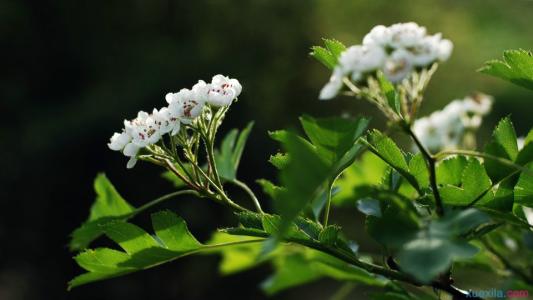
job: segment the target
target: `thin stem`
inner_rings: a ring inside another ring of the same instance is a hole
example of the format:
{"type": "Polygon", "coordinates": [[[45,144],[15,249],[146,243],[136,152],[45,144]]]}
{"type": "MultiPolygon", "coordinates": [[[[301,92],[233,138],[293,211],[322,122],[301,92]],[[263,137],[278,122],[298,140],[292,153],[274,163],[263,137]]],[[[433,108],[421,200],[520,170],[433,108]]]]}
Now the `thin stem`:
{"type": "Polygon", "coordinates": [[[496,250],[491,244],[488,239],[484,238],[480,239],[480,240],[487,249],[489,251],[495,255],[502,263],[506,268],[526,282],[526,283],[531,284],[533,283],[533,279],[522,270],[516,267],[503,255],[496,250]]]}
{"type": "Polygon", "coordinates": [[[164,160],[166,164],[168,169],[177,176],[185,183],[196,190],[199,190],[199,187],[195,184],[190,181],[182,174],[176,168],[170,160],[166,159],[164,160]]]}
{"type": "Polygon", "coordinates": [[[403,127],[411,137],[420,151],[424,157],[426,161],[429,173],[429,180],[431,187],[432,191],[434,195],[436,206],[436,212],[438,216],[443,216],[444,212],[442,200],[438,189],[436,175],[436,160],[422,144],[418,138],[414,133],[409,126],[403,126],[403,127]]]}
{"type": "Polygon", "coordinates": [[[345,77],[342,80],[345,85],[355,94],[357,95],[361,93],[361,90],[350,81],[349,78],[345,77]]]}
{"type": "Polygon", "coordinates": [[[332,195],[332,185],[334,184],[330,184],[328,189],[326,206],[325,208],[324,215],[324,219],[323,223],[325,227],[326,226],[328,225],[330,209],[331,205],[332,195]]]}
{"type": "Polygon", "coordinates": [[[257,239],[241,241],[228,242],[226,243],[212,244],[203,246],[200,250],[207,249],[215,249],[230,246],[246,244],[253,243],[262,242],[266,240],[262,238],[261,239],[257,239]]]}
{"type": "Polygon", "coordinates": [[[175,192],[164,195],[137,208],[131,212],[128,216],[128,218],[130,218],[144,211],[165,201],[181,195],[191,195],[200,196],[200,195],[197,191],[193,190],[181,190],[175,192]]]}
{"type": "MultiPolygon", "coordinates": [[[[193,165],[193,167],[196,167],[198,171],[215,189],[222,198],[222,203],[226,204],[235,209],[239,211],[247,211],[249,210],[237,204],[230,199],[226,194],[223,189],[215,184],[209,176],[207,176],[203,170],[196,165],[193,165]]],[[[213,198],[217,200],[221,200],[212,195],[213,194],[206,194],[211,198],[213,198]]]]}
{"type": "Polygon", "coordinates": [[[264,213],[264,212],[261,207],[260,203],[258,199],[254,193],[249,186],[245,183],[237,179],[235,179],[230,182],[241,188],[249,195],[253,202],[255,206],[257,211],[262,214],[264,213]]]}

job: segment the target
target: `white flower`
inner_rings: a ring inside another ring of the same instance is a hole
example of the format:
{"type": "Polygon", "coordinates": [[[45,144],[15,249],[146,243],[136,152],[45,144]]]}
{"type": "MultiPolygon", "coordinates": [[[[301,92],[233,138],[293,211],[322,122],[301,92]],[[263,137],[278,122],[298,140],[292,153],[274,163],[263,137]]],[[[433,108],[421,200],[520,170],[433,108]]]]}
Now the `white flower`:
{"type": "Polygon", "coordinates": [[[322,100],[328,100],[334,98],[338,93],[342,87],[343,85],[342,79],[344,75],[340,67],[335,67],[335,68],[331,77],[330,78],[329,82],[322,88],[319,95],[319,99],[322,100]]]}
{"type": "Polygon", "coordinates": [[[133,168],[135,165],[137,161],[137,159],[136,157],[141,147],[140,147],[133,143],[129,143],[124,149],[123,153],[126,157],[130,157],[126,167],[129,169],[133,168]]]}
{"type": "Polygon", "coordinates": [[[367,46],[352,46],[347,49],[340,55],[338,63],[341,69],[347,74],[354,73],[358,74],[375,70],[382,67],[386,57],[386,54],[384,49],[380,47],[372,45],[367,46]]]}
{"type": "Polygon", "coordinates": [[[412,49],[413,57],[413,64],[416,66],[426,66],[430,64],[438,59],[439,52],[439,47],[441,39],[441,34],[434,34],[436,35],[424,37],[419,44],[415,45],[412,49]]]}
{"type": "Polygon", "coordinates": [[[393,83],[397,83],[401,81],[409,76],[413,68],[413,58],[411,53],[404,49],[397,49],[392,53],[386,61],[384,67],[383,71],[386,77],[393,83]]]}
{"type": "Polygon", "coordinates": [[[448,149],[452,149],[460,147],[464,137],[466,129],[477,129],[481,125],[482,117],[490,111],[492,100],[490,96],[482,94],[478,94],[468,97],[462,100],[455,100],[449,103],[446,107],[439,111],[433,112],[430,116],[416,120],[413,126],[413,130],[420,140],[423,145],[433,152],[448,149]]]}
{"type": "Polygon", "coordinates": [[[109,141],[108,146],[111,150],[118,151],[122,151],[127,144],[131,141],[131,136],[125,132],[124,131],[120,133],[114,133],[112,137],[110,139],[110,143],[109,141]]]}
{"type": "Polygon", "coordinates": [[[387,46],[390,42],[391,36],[389,28],[386,27],[382,25],[378,25],[371,29],[371,30],[368,34],[367,33],[363,39],[363,45],[374,46],[378,46],[383,47],[387,46]]]}
{"type": "Polygon", "coordinates": [[[208,99],[208,95],[211,85],[206,84],[206,82],[202,80],[199,80],[198,83],[193,86],[191,90],[195,93],[197,100],[205,103],[208,99]]]}
{"type": "Polygon", "coordinates": [[[187,89],[182,89],[177,93],[171,93],[167,94],[165,98],[169,104],[168,108],[172,117],[179,119],[183,124],[189,124],[202,113],[203,108],[205,104],[204,100],[206,99],[201,96],[198,96],[194,91],[187,89]]]}
{"type": "Polygon", "coordinates": [[[446,39],[444,39],[440,41],[438,46],[437,57],[439,61],[447,61],[450,56],[452,52],[453,48],[453,44],[450,40],[446,39]]]}
{"type": "Polygon", "coordinates": [[[178,133],[180,129],[180,120],[177,118],[172,116],[168,107],[164,107],[159,110],[155,109],[153,111],[152,116],[156,123],[159,127],[159,131],[161,135],[171,132],[172,136],[178,133]]]}
{"type": "Polygon", "coordinates": [[[389,27],[390,33],[390,45],[394,48],[407,48],[415,46],[420,43],[426,34],[426,28],[422,27],[417,24],[413,22],[407,23],[401,23],[395,24],[389,27]]]}
{"type": "Polygon", "coordinates": [[[132,142],[140,147],[144,147],[148,145],[156,143],[161,137],[158,126],[152,116],[147,113],[143,111],[139,111],[136,119],[129,121],[124,122],[125,126],[125,130],[132,138],[132,142]]]}
{"type": "Polygon", "coordinates": [[[233,100],[239,96],[242,90],[242,87],[238,80],[234,79],[218,74],[214,76],[208,90],[207,99],[208,103],[214,106],[227,106],[231,104],[233,100]]]}

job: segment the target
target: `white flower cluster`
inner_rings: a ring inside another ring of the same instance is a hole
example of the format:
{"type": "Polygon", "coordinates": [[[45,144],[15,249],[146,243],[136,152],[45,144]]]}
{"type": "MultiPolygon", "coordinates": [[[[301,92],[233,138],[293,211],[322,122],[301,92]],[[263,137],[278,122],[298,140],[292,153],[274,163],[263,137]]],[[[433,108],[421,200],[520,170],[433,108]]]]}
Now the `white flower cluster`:
{"type": "Polygon", "coordinates": [[[132,120],[124,120],[124,127],[120,133],[114,133],[109,142],[108,146],[111,150],[120,151],[126,156],[131,158],[127,164],[127,168],[132,168],[135,164],[137,160],[137,155],[140,149],[156,143],[166,134],[175,135],[180,131],[181,124],[191,124],[202,112],[205,105],[210,105],[215,107],[226,106],[230,105],[241,93],[242,87],[238,80],[229,78],[222,75],[215,75],[212,79],[212,83],[207,83],[201,80],[190,89],[182,89],[176,93],[169,93],[164,97],[169,105],[158,110],[155,108],[151,114],[143,111],[138,112],[137,117],[132,120]]]}
{"type": "Polygon", "coordinates": [[[431,152],[435,152],[447,149],[454,149],[459,147],[467,130],[475,130],[481,125],[482,117],[486,115],[490,112],[492,105],[492,97],[482,94],[476,94],[461,100],[455,100],[450,103],[442,110],[434,112],[430,115],[416,120],[412,127],[415,134],[426,148],[431,152]]]}
{"type": "Polygon", "coordinates": [[[393,24],[388,27],[381,25],[375,27],[363,38],[363,44],[349,47],[340,55],[338,62],[329,81],[320,92],[320,99],[330,99],[336,96],[343,84],[341,79],[346,75],[356,82],[364,78],[364,76],[378,70],[382,70],[386,77],[393,83],[397,83],[408,77],[415,68],[422,68],[430,65],[434,62],[447,60],[451,54],[453,47],[452,42],[446,39],[442,39],[441,34],[428,35],[425,27],[418,26],[415,22],[393,24]]]}

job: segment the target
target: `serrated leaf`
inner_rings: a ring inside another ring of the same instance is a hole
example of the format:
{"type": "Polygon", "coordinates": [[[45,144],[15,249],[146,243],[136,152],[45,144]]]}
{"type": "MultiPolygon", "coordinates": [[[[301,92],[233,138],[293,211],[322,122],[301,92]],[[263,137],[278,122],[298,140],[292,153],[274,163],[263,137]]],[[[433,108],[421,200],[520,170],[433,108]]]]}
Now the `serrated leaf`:
{"type": "Polygon", "coordinates": [[[344,44],[337,40],[333,39],[323,39],[323,41],[326,47],[331,54],[337,59],[339,59],[338,58],[342,52],[346,50],[346,46],[344,44]]]}
{"type": "MultiPolygon", "coordinates": [[[[205,251],[211,251],[225,247],[230,247],[236,245],[232,243],[211,245],[202,245],[190,234],[183,219],[169,211],[163,211],[152,215],[152,221],[155,232],[155,237],[149,234],[138,226],[124,222],[118,222],[108,223],[104,229],[107,236],[121,247],[125,251],[120,251],[107,248],[89,249],[75,257],[76,262],[88,272],[80,275],[69,282],[69,289],[84,284],[119,276],[153,267],[196,252],[205,251]]],[[[245,242],[257,242],[262,240],[253,239],[245,242]]]]}
{"type": "MultiPolygon", "coordinates": [[[[481,163],[476,159],[470,159],[463,171],[461,181],[461,187],[446,184],[439,189],[440,194],[444,203],[452,205],[468,205],[492,186],[491,181],[481,163]]],[[[492,200],[493,195],[489,192],[484,195],[482,199],[478,201],[478,204],[482,204],[492,200]]]]}
{"type": "Polygon", "coordinates": [[[332,69],[336,66],[337,60],[335,56],[327,49],[323,47],[319,46],[313,46],[312,48],[311,46],[311,51],[310,56],[311,56],[328,68],[332,69]]]}
{"type": "Polygon", "coordinates": [[[484,67],[479,70],[480,72],[504,79],[520,86],[533,90],[533,57],[531,51],[521,50],[510,50],[504,51],[502,60],[493,60],[486,62],[484,67]]]}
{"type": "MultiPolygon", "coordinates": [[[[533,175],[529,172],[522,172],[519,177],[518,181],[514,189],[514,203],[529,207],[533,207],[533,175]]],[[[529,163],[527,166],[529,170],[533,170],[533,163],[529,163]]]]}
{"type": "Polygon", "coordinates": [[[95,202],[92,204],[88,220],[71,233],[71,239],[69,246],[71,250],[77,250],[86,248],[93,240],[97,238],[103,233],[102,226],[104,224],[111,221],[121,220],[128,216],[134,209],[134,207],[124,200],[106,176],[102,172],[95,177],[94,186],[96,194],[95,202]]]}
{"type": "Polygon", "coordinates": [[[284,222],[280,230],[285,230],[287,225],[294,220],[299,213],[305,209],[326,191],[331,188],[334,181],[343,170],[353,162],[361,147],[356,141],[365,131],[369,121],[364,118],[349,119],[333,118],[316,119],[305,115],[301,120],[302,125],[310,141],[287,131],[278,131],[271,133],[272,137],[281,143],[289,158],[286,166],[280,171],[280,181],[284,189],[274,203],[276,210],[282,215],[284,222]]]}
{"type": "Polygon", "coordinates": [[[262,283],[261,287],[268,295],[272,295],[288,288],[312,282],[323,277],[329,277],[337,280],[352,281],[361,284],[380,287],[383,287],[390,282],[382,277],[376,276],[356,267],[351,266],[333,257],[311,249],[303,248],[299,248],[292,251],[287,254],[278,256],[274,258],[275,273],[262,283]]]}
{"type": "Polygon", "coordinates": [[[372,132],[368,134],[368,141],[371,146],[369,149],[404,177],[415,189],[420,190],[420,188],[416,179],[409,171],[409,167],[405,158],[405,155],[395,143],[392,139],[386,136],[377,130],[373,130],[372,132]]]}
{"type": "MultiPolygon", "coordinates": [[[[517,139],[515,131],[511,121],[509,117],[505,117],[498,123],[493,132],[490,142],[486,146],[484,151],[488,154],[506,159],[514,162],[518,154],[517,139]]],[[[503,178],[515,170],[516,169],[503,165],[499,162],[491,159],[485,159],[485,167],[492,180],[497,181],[503,178]]]]}
{"type": "Polygon", "coordinates": [[[277,153],[275,154],[270,156],[269,161],[269,162],[279,170],[281,170],[285,168],[288,163],[289,159],[289,155],[287,154],[281,153],[277,153]]]}
{"type": "Polygon", "coordinates": [[[446,159],[442,161],[437,165],[436,169],[436,173],[437,183],[441,185],[448,184],[457,186],[461,185],[463,172],[468,163],[467,157],[461,156],[454,156],[454,157],[446,159]]]}

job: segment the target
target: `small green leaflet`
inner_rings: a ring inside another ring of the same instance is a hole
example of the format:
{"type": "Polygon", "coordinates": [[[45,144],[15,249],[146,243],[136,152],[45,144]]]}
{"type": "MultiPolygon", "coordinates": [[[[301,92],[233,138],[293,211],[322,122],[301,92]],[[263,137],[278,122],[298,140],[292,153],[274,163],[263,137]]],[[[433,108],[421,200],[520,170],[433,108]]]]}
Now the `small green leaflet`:
{"type": "Polygon", "coordinates": [[[219,149],[215,153],[215,160],[219,174],[223,178],[230,181],[236,179],[237,171],[244,148],[248,137],[252,129],[254,123],[251,122],[240,132],[236,129],[231,130],[224,138],[219,149]]]}
{"type": "Polygon", "coordinates": [[[346,48],[342,43],[336,40],[332,39],[323,39],[325,47],[319,46],[312,46],[310,55],[317,60],[330,69],[332,69],[336,66],[338,58],[340,55],[346,48]]]}
{"type": "MultiPolygon", "coordinates": [[[[379,157],[385,162],[393,168],[405,178],[416,190],[420,191],[420,186],[415,176],[410,171],[409,166],[406,160],[406,156],[398,146],[394,142],[392,139],[375,129],[367,135],[367,141],[369,144],[369,150],[379,157]]],[[[417,173],[420,168],[416,165],[417,173]]]]}
{"type": "Polygon", "coordinates": [[[491,75],[508,81],[531,90],[533,90],[533,57],[531,51],[521,50],[510,50],[504,51],[502,60],[495,60],[487,61],[484,66],[478,70],[479,72],[491,75]]]}
{"type": "Polygon", "coordinates": [[[391,109],[399,116],[401,116],[400,98],[399,95],[395,89],[394,85],[385,77],[382,71],[378,71],[377,73],[377,77],[380,87],[384,94],[388,104],[391,109]]]}

